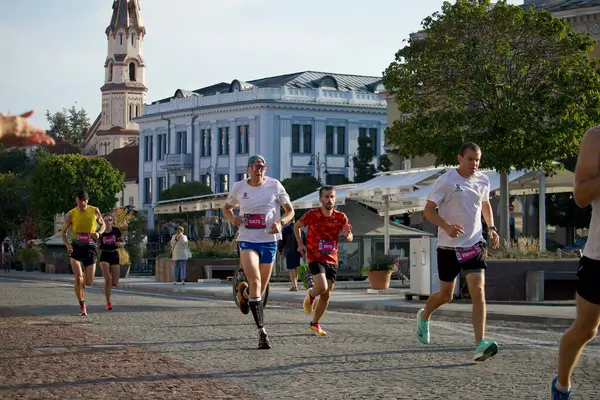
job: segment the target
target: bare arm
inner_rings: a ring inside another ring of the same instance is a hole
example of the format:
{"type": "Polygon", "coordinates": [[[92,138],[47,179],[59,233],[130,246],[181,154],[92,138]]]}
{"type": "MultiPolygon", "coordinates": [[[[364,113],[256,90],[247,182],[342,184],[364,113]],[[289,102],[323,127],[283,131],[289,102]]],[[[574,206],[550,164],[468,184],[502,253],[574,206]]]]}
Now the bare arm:
{"type": "Polygon", "coordinates": [[[424,211],[424,217],[430,222],[436,226],[446,231],[450,228],[450,225],[438,214],[436,210],[437,206],[434,202],[428,200],[425,206],[424,211]]]}
{"type": "Polygon", "coordinates": [[[294,217],[294,211],[293,207],[291,203],[286,203],[283,205],[284,211],[285,211],[283,216],[281,217],[280,222],[283,226],[284,225],[288,223],[291,222],[294,217]]]}
{"type": "Polygon", "coordinates": [[[489,201],[483,201],[482,204],[482,214],[485,221],[489,228],[494,226],[494,219],[492,207],[489,201]]]}
{"type": "Polygon", "coordinates": [[[233,208],[235,207],[231,205],[227,203],[222,208],[223,215],[228,221],[236,226],[239,226],[239,224],[236,224],[235,217],[233,213],[233,208]]]}
{"type": "Polygon", "coordinates": [[[96,208],[96,219],[100,227],[97,231],[98,235],[100,235],[104,233],[106,228],[106,225],[98,208],[96,208]]]}
{"type": "Polygon", "coordinates": [[[574,196],[574,200],[579,207],[583,208],[589,204],[594,200],[600,198],[600,128],[592,128],[585,134],[580,146],[580,152],[575,173],[574,196]]]}
{"type": "Polygon", "coordinates": [[[68,241],[67,234],[68,229],[72,227],[72,221],[71,216],[68,212],[62,227],[61,234],[63,242],[67,248],[68,250],[70,247],[70,245],[68,241]]]}
{"type": "Polygon", "coordinates": [[[304,245],[303,240],[302,242],[301,228],[304,226],[300,219],[297,221],[296,221],[293,227],[293,229],[294,235],[298,244],[298,246],[303,245],[304,245]]]}

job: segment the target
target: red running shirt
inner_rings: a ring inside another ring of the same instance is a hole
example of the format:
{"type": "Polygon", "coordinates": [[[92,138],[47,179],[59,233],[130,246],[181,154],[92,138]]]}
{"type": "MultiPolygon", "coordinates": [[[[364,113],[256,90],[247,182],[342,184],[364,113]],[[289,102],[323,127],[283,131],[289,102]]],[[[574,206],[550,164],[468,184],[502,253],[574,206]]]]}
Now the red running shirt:
{"type": "Polygon", "coordinates": [[[325,216],[322,212],[320,208],[310,210],[303,215],[300,220],[303,225],[308,227],[306,243],[308,262],[319,262],[338,265],[338,247],[339,235],[345,225],[350,224],[347,217],[344,213],[334,209],[331,217],[325,216]]]}

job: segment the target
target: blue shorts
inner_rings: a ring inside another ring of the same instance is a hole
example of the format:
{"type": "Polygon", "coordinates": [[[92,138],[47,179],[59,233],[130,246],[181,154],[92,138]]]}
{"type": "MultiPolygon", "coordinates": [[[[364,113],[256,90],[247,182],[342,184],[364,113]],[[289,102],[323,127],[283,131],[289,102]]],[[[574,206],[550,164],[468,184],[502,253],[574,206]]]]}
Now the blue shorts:
{"type": "Polygon", "coordinates": [[[239,251],[248,250],[255,251],[259,256],[259,264],[270,264],[274,262],[276,257],[277,246],[277,242],[268,242],[256,243],[252,242],[240,241],[239,244],[239,251]]]}

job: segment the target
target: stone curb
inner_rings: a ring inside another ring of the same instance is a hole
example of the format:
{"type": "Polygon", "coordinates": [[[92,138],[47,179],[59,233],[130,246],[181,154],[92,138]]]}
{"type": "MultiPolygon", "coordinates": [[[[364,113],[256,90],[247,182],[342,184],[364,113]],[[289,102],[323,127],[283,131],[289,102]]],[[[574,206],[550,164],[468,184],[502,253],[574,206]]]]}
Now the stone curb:
{"type": "MultiPolygon", "coordinates": [[[[133,284],[125,282],[119,282],[119,288],[129,289],[140,292],[165,293],[175,293],[201,296],[223,300],[233,301],[231,292],[224,293],[216,292],[200,288],[191,288],[178,285],[159,287],[149,287],[142,284],[133,284]]],[[[420,309],[415,301],[415,306],[380,304],[352,300],[338,301],[333,297],[330,301],[330,309],[358,309],[375,311],[415,313],[420,309]]],[[[546,316],[513,314],[487,311],[487,320],[533,323],[549,325],[571,325],[575,318],[570,318],[546,316]]],[[[5,274],[0,273],[0,278],[27,280],[48,281],[70,283],[72,279],[34,276],[30,277],[5,274]]],[[[455,310],[442,308],[434,312],[440,316],[471,319],[471,310],[455,310]]],[[[279,293],[270,292],[268,300],[302,304],[303,299],[290,298],[279,293]]],[[[531,305],[535,304],[518,302],[514,305],[526,304],[531,305]]],[[[101,286],[96,281],[92,286],[101,286]]],[[[494,302],[487,303],[494,304],[494,302]]]]}

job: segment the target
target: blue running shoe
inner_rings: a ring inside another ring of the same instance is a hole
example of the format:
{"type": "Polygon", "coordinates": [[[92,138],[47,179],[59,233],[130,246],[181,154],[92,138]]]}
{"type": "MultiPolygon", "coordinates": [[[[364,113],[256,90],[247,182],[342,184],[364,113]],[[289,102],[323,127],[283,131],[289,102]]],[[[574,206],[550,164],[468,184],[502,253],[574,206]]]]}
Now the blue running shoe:
{"type": "Polygon", "coordinates": [[[553,379],[552,383],[551,392],[552,396],[552,400],[569,400],[570,398],[570,390],[566,392],[562,392],[557,389],[556,386],[558,380],[558,376],[557,376],[553,379]]]}
{"type": "Polygon", "coordinates": [[[423,344],[429,344],[430,342],[429,321],[422,320],[421,316],[425,309],[420,309],[417,314],[417,327],[416,336],[419,341],[423,344]]]}
{"type": "Polygon", "coordinates": [[[498,346],[496,342],[483,340],[476,346],[474,357],[474,361],[484,361],[492,357],[497,354],[498,350],[498,346]]]}

